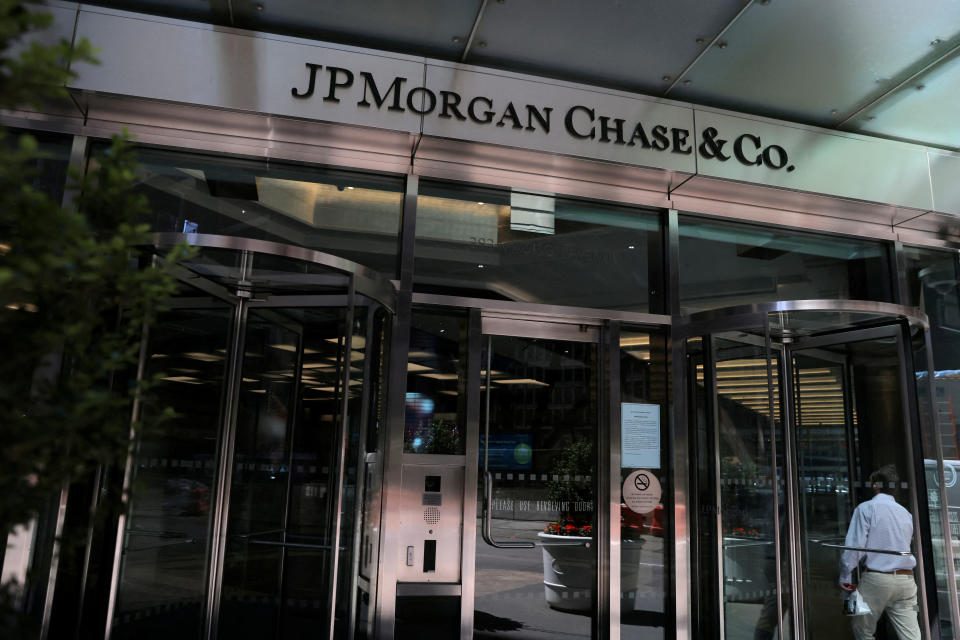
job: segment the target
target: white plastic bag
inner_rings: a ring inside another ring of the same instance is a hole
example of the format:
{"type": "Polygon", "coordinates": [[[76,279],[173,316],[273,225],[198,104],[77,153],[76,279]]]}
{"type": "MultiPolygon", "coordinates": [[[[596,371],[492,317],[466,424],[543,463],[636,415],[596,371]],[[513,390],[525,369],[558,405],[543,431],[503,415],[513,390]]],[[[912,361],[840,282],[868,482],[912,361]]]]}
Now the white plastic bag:
{"type": "Polygon", "coordinates": [[[844,598],[844,607],[843,605],[844,614],[848,616],[857,616],[870,614],[871,610],[858,590],[851,591],[844,598]]]}

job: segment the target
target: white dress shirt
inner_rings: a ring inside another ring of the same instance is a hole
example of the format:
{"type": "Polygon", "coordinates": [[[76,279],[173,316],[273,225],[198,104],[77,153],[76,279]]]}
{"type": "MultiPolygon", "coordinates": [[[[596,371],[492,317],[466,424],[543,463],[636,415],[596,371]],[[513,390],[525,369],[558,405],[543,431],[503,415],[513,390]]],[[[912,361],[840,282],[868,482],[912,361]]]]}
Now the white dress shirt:
{"type": "MultiPolygon", "coordinates": [[[[851,547],[892,551],[909,551],[913,532],[913,518],[907,510],[896,502],[890,494],[878,493],[875,497],[857,506],[852,517],[846,537],[845,546],[851,547]]],[[[856,551],[844,551],[841,558],[841,573],[839,581],[845,583],[852,583],[852,572],[866,555],[866,568],[883,572],[891,572],[898,569],[914,569],[916,561],[913,555],[896,555],[856,551]]]]}

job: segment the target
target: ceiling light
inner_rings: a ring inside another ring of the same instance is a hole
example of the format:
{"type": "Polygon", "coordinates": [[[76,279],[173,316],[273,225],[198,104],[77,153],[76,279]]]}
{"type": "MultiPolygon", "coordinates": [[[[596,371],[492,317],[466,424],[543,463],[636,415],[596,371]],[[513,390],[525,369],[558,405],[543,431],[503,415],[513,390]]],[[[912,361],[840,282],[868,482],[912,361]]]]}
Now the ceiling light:
{"type": "Polygon", "coordinates": [[[182,356],[192,359],[194,359],[206,362],[215,362],[224,359],[220,356],[212,354],[200,352],[186,352],[182,356]]]}
{"type": "Polygon", "coordinates": [[[178,382],[190,384],[202,384],[202,382],[193,377],[187,376],[171,376],[162,378],[163,380],[173,382],[178,382]]]}
{"type": "Polygon", "coordinates": [[[507,379],[495,380],[494,383],[505,385],[523,385],[542,386],[546,387],[550,385],[533,379],[525,378],[518,378],[516,379],[507,379]]]}
{"type": "Polygon", "coordinates": [[[427,371],[432,370],[432,368],[412,362],[408,362],[407,369],[408,372],[412,372],[427,371]]]}
{"type": "Polygon", "coordinates": [[[457,380],[459,376],[455,373],[425,373],[423,374],[418,374],[424,377],[439,380],[457,380]]]}

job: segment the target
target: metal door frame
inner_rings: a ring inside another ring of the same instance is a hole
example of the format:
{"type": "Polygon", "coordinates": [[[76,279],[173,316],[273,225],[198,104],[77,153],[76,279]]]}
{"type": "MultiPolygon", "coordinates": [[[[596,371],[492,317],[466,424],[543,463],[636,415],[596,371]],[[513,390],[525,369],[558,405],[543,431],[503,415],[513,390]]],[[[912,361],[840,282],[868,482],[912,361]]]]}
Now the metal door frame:
{"type": "MultiPolygon", "coordinates": [[[[594,585],[596,613],[593,617],[592,636],[596,638],[609,638],[612,617],[606,615],[611,593],[619,593],[619,561],[615,572],[611,570],[609,534],[610,518],[604,515],[616,514],[619,522],[619,512],[613,508],[610,482],[603,466],[605,461],[611,460],[610,423],[609,408],[603,400],[619,396],[619,375],[616,381],[611,380],[609,361],[616,359],[609,356],[610,333],[616,333],[619,350],[619,323],[589,318],[569,318],[547,319],[487,310],[480,310],[471,316],[472,324],[479,324],[477,340],[471,340],[468,379],[476,380],[479,384],[468,386],[468,407],[476,412],[467,419],[467,463],[471,467],[465,471],[464,485],[465,497],[472,493],[474,497],[472,511],[468,511],[465,498],[464,503],[462,567],[462,582],[465,588],[461,596],[461,638],[473,638],[474,593],[476,558],[476,497],[480,473],[479,469],[480,411],[482,401],[490,399],[481,389],[481,367],[487,366],[482,360],[481,354],[485,348],[489,357],[493,336],[499,336],[560,341],[573,341],[593,344],[597,346],[595,387],[597,392],[597,442],[595,456],[597,463],[595,490],[597,527],[596,538],[596,581],[594,585]],[[610,393],[615,385],[616,393],[610,393]],[[467,584],[470,592],[467,598],[467,584]]],[[[619,614],[616,618],[619,627],[619,614]]]]}
{"type": "MultiPolygon", "coordinates": [[[[926,502],[920,500],[919,489],[926,483],[924,468],[921,435],[923,421],[915,382],[913,354],[906,346],[911,344],[911,327],[922,331],[927,356],[931,406],[926,413],[931,413],[933,399],[931,349],[927,316],[912,307],[867,301],[831,300],[799,300],[745,305],[697,313],[683,319],[676,328],[677,339],[673,347],[686,350],[686,338],[698,337],[704,338],[704,372],[710,374],[710,380],[705,379],[710,407],[715,406],[716,383],[712,339],[718,333],[741,330],[762,330],[767,361],[771,438],[775,437],[773,407],[773,393],[779,393],[781,398],[782,432],[786,470],[786,499],[788,503],[788,530],[792,584],[802,586],[792,590],[793,606],[793,635],[805,639],[806,608],[803,599],[802,570],[803,554],[799,538],[799,495],[792,388],[792,352],[805,349],[887,337],[896,338],[900,374],[904,432],[907,441],[911,494],[911,511],[913,515],[923,628],[929,639],[931,631],[939,628],[938,603],[930,600],[929,592],[937,593],[932,545],[930,541],[930,523],[926,502]],[[877,318],[862,325],[826,327],[810,336],[797,337],[788,344],[774,344],[771,335],[770,318],[773,313],[804,311],[851,313],[874,314],[877,318]],[[772,380],[772,358],[774,350],[781,351],[779,384],[775,387],[772,380]]],[[[953,602],[950,618],[956,630],[960,618],[956,600],[956,587],[944,488],[941,483],[939,490],[947,567],[947,580],[953,602]]],[[[938,472],[942,475],[943,458],[939,441],[935,438],[938,472]]],[[[685,408],[692,401],[687,384],[682,384],[685,391],[685,408]]],[[[721,623],[723,616],[721,575],[719,610],[721,623]]],[[[779,550],[782,543],[782,532],[775,542],[779,550]]],[[[782,586],[777,565],[778,595],[782,586]]],[[[719,473],[719,460],[713,460],[714,470],[719,473]]],[[[688,379],[692,374],[686,369],[681,375],[688,379]]],[[[722,557],[718,555],[715,561],[722,567],[722,557]]],[[[710,415],[715,428],[717,417],[710,415]]],[[[725,635],[721,624],[720,637],[725,635]]]]}

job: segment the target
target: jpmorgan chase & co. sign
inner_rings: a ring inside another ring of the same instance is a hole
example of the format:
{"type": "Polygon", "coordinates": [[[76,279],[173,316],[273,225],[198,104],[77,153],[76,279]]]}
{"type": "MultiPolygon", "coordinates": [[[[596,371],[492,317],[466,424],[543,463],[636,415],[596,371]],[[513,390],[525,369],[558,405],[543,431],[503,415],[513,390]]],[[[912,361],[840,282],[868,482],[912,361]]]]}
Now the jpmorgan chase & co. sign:
{"type": "MultiPolygon", "coordinates": [[[[536,138],[565,137],[564,142],[575,144],[576,155],[593,155],[584,145],[603,145],[622,148],[628,155],[632,149],[635,163],[647,152],[688,156],[697,153],[700,158],[722,162],[733,161],[749,167],[764,167],[769,170],[792,172],[796,169],[783,145],[768,142],[755,133],[747,132],[726,138],[716,126],[706,126],[696,137],[691,125],[678,125],[671,117],[664,123],[662,109],[672,107],[670,103],[647,103],[661,108],[630,116],[615,111],[609,107],[626,106],[625,111],[636,111],[636,99],[603,93],[581,96],[571,104],[541,102],[529,94],[529,83],[519,99],[503,93],[495,86],[483,87],[483,82],[473,83],[473,92],[452,88],[461,83],[454,77],[447,87],[432,85],[429,70],[426,83],[421,84],[399,75],[379,80],[370,71],[306,62],[300,82],[289,89],[293,99],[317,101],[317,114],[322,117],[323,105],[341,105],[349,100],[359,110],[377,110],[399,114],[410,113],[424,117],[424,133],[435,127],[448,137],[465,137],[457,133],[483,128],[490,132],[501,131],[511,136],[510,140],[494,140],[524,147],[538,146],[536,138]],[[610,97],[619,98],[626,105],[610,105],[610,97]],[[428,127],[428,118],[439,122],[428,127]]],[[[468,71],[496,84],[512,79],[468,71]]]]}

